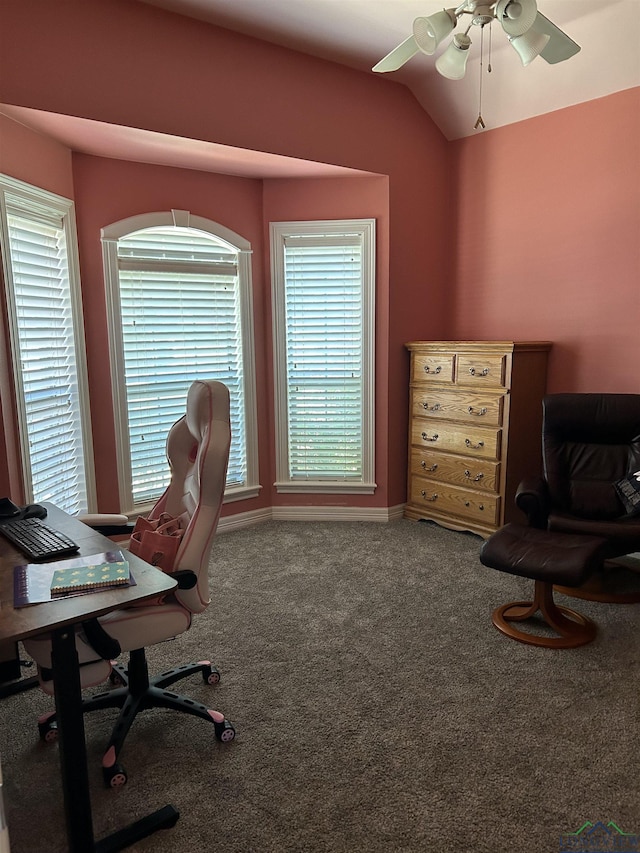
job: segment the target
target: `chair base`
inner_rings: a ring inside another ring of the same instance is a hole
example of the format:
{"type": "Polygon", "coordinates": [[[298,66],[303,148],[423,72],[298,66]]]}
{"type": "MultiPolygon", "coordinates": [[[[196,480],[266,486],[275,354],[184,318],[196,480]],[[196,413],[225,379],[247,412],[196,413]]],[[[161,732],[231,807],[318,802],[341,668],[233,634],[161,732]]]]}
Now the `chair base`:
{"type": "Polygon", "coordinates": [[[17,680],[0,686],[0,700],[35,687],[39,686],[39,680],[37,676],[29,676],[27,677],[23,677],[17,680]]]}
{"type": "Polygon", "coordinates": [[[22,675],[22,668],[32,666],[32,661],[20,659],[17,643],[14,649],[15,654],[0,662],[0,699],[28,690],[39,685],[39,679],[37,675],[29,676],[22,675]]]}
{"type": "Polygon", "coordinates": [[[213,723],[217,740],[228,742],[234,738],[235,730],[230,722],[225,719],[224,715],[186,697],[165,689],[182,678],[197,673],[201,674],[206,684],[213,684],[219,682],[219,674],[208,661],[202,661],[168,670],[150,679],[144,649],[130,651],[128,668],[116,663],[112,677],[114,683],[120,682],[123,686],[93,696],[83,702],[83,714],[99,709],[118,707],[120,712],[103,757],[103,776],[106,787],[120,787],[126,783],[127,777],[123,767],[117,761],[126,737],[137,714],[148,708],[167,708],[199,717],[213,723]]]}
{"type": "Polygon", "coordinates": [[[559,585],[555,586],[556,591],[568,596],[596,602],[620,604],[640,602],[640,561],[635,560],[634,564],[624,558],[607,560],[601,570],[595,572],[587,582],[578,587],[566,587],[559,585]]]}
{"type": "MultiPolygon", "coordinates": [[[[177,681],[192,674],[200,674],[206,684],[217,684],[220,678],[218,671],[207,660],[174,668],[150,679],[144,649],[138,649],[129,652],[129,663],[127,667],[113,661],[112,683],[124,685],[93,695],[82,702],[82,714],[109,708],[119,708],[120,712],[104,754],[102,762],[103,776],[106,787],[120,787],[127,783],[127,775],[118,758],[126,737],[138,713],[151,708],[167,708],[199,717],[214,725],[215,735],[219,741],[228,742],[235,738],[235,729],[222,713],[211,709],[184,696],[165,689],[177,681]]],[[[56,740],[57,731],[56,713],[42,716],[39,722],[40,736],[45,741],[56,740]]]]}
{"type": "Polygon", "coordinates": [[[550,648],[574,648],[591,642],[596,636],[597,626],[592,620],[573,610],[556,604],[553,599],[553,587],[551,583],[539,580],[535,582],[534,600],[508,603],[497,608],[492,615],[492,623],[503,634],[522,643],[550,648]],[[521,630],[511,623],[524,622],[535,616],[539,612],[546,625],[554,631],[557,636],[538,635],[521,630]]]}

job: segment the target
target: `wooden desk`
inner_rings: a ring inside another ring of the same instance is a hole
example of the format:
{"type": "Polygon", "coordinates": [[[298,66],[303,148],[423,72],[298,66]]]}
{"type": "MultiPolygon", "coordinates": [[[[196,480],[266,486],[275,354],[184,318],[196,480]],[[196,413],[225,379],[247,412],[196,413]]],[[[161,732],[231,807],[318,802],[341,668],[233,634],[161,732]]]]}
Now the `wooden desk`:
{"type": "MultiPolygon", "coordinates": [[[[171,806],[167,806],[95,843],[93,834],[79,668],[74,635],[75,627],[85,621],[130,604],[139,602],[170,591],[176,587],[176,582],[169,576],[127,552],[136,582],[135,586],[76,596],[17,609],[13,608],[13,566],[26,561],[24,556],[0,535],[0,643],[15,642],[44,633],[52,635],[52,665],[60,748],[60,760],[67,833],[70,853],[110,853],[121,850],[158,829],[174,825],[180,814],[171,806]]],[[[72,538],[80,547],[80,554],[86,556],[114,549],[113,542],[50,504],[45,504],[48,510],[47,524],[72,538]]]]}

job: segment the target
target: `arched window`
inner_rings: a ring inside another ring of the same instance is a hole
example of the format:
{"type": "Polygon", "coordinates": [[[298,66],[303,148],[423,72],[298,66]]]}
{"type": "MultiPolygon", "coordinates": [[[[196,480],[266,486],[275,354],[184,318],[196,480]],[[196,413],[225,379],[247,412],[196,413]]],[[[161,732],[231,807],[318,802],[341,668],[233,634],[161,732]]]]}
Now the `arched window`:
{"type": "Polygon", "coordinates": [[[188,386],[196,379],[219,379],[229,388],[231,400],[232,442],[225,498],[247,498],[258,493],[253,331],[250,244],[243,238],[220,225],[182,210],[135,216],[102,229],[102,237],[109,308],[109,330],[116,424],[121,508],[123,512],[142,511],[159,497],[169,481],[164,447],[170,426],[183,414],[188,386]]]}

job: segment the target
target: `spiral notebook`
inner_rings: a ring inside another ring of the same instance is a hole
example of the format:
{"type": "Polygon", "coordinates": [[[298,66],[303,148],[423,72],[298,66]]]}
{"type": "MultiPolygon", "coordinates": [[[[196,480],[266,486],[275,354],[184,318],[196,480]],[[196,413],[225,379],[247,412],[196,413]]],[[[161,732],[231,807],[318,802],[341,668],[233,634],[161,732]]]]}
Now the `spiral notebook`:
{"type": "MultiPolygon", "coordinates": [[[[106,589],[112,588],[114,584],[106,585],[93,584],[80,587],[76,584],[66,592],[52,593],[52,582],[56,572],[71,570],[73,571],[94,569],[107,564],[127,563],[123,551],[117,550],[89,556],[78,557],[47,563],[38,563],[18,565],[14,566],[14,607],[17,608],[46,602],[72,596],[91,593],[106,589]]],[[[130,570],[128,579],[115,585],[124,586],[135,586],[136,582],[130,570]]]]}
{"type": "Polygon", "coordinates": [[[57,595],[84,590],[126,585],[129,579],[129,563],[124,559],[116,561],[105,561],[84,566],[65,568],[59,568],[54,571],[50,586],[52,595],[57,595]]]}

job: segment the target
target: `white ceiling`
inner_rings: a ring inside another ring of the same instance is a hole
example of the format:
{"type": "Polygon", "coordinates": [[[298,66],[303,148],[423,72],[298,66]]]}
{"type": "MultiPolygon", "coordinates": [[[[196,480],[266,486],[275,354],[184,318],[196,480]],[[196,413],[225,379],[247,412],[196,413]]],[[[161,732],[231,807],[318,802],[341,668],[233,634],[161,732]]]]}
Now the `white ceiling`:
{"type": "MultiPolygon", "coordinates": [[[[581,52],[564,62],[552,66],[539,57],[525,69],[499,25],[492,25],[492,74],[484,73],[482,81],[482,114],[488,130],[640,85],[640,0],[538,0],[538,10],[581,46],[581,52]]],[[[365,71],[410,35],[415,17],[428,16],[442,9],[446,0],[142,0],[147,3],[365,71]]],[[[384,76],[407,85],[449,140],[475,134],[480,82],[480,29],[474,26],[470,33],[473,43],[464,80],[450,81],[436,72],[433,58],[419,54],[398,71],[384,76]]]]}

